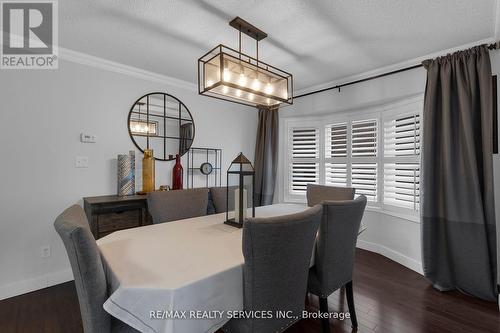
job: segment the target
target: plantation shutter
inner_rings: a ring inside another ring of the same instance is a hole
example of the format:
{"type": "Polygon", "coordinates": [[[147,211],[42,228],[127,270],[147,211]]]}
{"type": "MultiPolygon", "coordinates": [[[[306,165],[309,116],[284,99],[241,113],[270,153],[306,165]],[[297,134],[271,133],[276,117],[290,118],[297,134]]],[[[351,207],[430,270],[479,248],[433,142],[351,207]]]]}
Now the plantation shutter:
{"type": "Polygon", "coordinates": [[[326,151],[325,158],[343,157],[343,158],[347,157],[347,123],[340,123],[338,124],[334,124],[326,127],[326,151]]]}
{"type": "Polygon", "coordinates": [[[355,193],[359,195],[362,194],[366,196],[368,201],[377,202],[377,163],[375,162],[373,163],[352,163],[352,187],[354,187],[356,191],[355,193]]]}
{"type": "Polygon", "coordinates": [[[326,137],[325,148],[325,156],[326,160],[325,165],[325,184],[331,186],[338,186],[343,187],[347,186],[348,175],[347,170],[347,150],[348,130],[347,123],[343,122],[326,126],[325,139],[326,137]]]}
{"type": "Polygon", "coordinates": [[[289,193],[305,195],[308,182],[316,184],[319,182],[319,128],[292,128],[290,132],[291,152],[290,176],[289,189],[289,193]]]}
{"type": "Polygon", "coordinates": [[[347,187],[347,165],[344,163],[325,163],[325,184],[330,186],[347,187]]]}
{"type": "Polygon", "coordinates": [[[352,121],[352,157],[375,157],[377,154],[377,120],[363,120],[359,121],[352,121]]]}
{"type": "Polygon", "coordinates": [[[378,199],[377,192],[377,137],[378,123],[376,119],[368,119],[366,120],[353,121],[351,125],[351,186],[354,187],[357,195],[364,194],[369,202],[377,202],[378,199]]]}
{"type": "Polygon", "coordinates": [[[415,211],[419,210],[420,162],[420,116],[418,112],[397,117],[384,121],[384,204],[410,209],[415,211]]]}
{"type": "Polygon", "coordinates": [[[386,163],[384,167],[384,203],[386,204],[417,210],[419,209],[419,186],[420,178],[419,163],[386,163]]]}
{"type": "Polygon", "coordinates": [[[407,156],[416,156],[420,154],[420,114],[415,114],[413,115],[409,115],[389,120],[384,123],[384,157],[407,156]]]}
{"type": "Polygon", "coordinates": [[[284,199],[297,202],[304,202],[308,183],[320,184],[341,187],[353,187],[358,195],[365,195],[371,207],[403,214],[416,215],[420,205],[420,144],[423,101],[419,98],[413,98],[406,101],[377,108],[377,111],[342,114],[318,118],[299,118],[287,121],[286,136],[287,134],[285,170],[288,174],[285,178],[284,199]]]}

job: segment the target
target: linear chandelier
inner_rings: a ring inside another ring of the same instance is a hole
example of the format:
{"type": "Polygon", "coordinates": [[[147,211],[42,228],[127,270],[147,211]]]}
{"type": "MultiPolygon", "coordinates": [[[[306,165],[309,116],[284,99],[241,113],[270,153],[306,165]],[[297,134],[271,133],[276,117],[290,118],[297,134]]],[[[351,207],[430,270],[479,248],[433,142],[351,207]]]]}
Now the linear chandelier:
{"type": "Polygon", "coordinates": [[[274,106],[282,103],[293,104],[293,75],[259,60],[258,55],[258,42],[267,37],[266,33],[240,18],[237,17],[230,22],[231,26],[239,31],[239,51],[220,44],[208,52],[198,60],[198,80],[199,94],[251,106],[274,106]],[[256,40],[256,58],[249,56],[241,52],[241,32],[256,40]]]}
{"type": "MultiPolygon", "coordinates": [[[[130,131],[133,135],[148,136],[157,136],[158,123],[157,121],[153,121],[146,119],[141,119],[141,107],[146,103],[142,102],[138,102],[133,106],[138,105],[138,111],[131,111],[139,115],[130,119],[129,124],[130,131]]],[[[148,110],[145,116],[148,116],[149,112],[148,110]]]]}

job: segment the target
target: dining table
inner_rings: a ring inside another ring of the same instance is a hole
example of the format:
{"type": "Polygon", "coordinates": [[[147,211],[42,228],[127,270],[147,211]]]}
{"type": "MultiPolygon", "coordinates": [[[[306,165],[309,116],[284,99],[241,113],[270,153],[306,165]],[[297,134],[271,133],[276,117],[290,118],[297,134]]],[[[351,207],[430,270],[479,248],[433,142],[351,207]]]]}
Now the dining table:
{"type": "MultiPolygon", "coordinates": [[[[110,294],[104,305],[104,309],[113,316],[141,332],[152,333],[209,333],[217,331],[231,318],[235,318],[243,308],[243,271],[244,259],[242,251],[242,230],[223,223],[227,215],[223,213],[191,218],[118,231],[97,240],[108,283],[110,294]]],[[[255,208],[255,217],[269,217],[296,213],[306,210],[307,206],[303,204],[274,204],[255,208]]],[[[315,258],[312,254],[311,264],[315,258]]]]}

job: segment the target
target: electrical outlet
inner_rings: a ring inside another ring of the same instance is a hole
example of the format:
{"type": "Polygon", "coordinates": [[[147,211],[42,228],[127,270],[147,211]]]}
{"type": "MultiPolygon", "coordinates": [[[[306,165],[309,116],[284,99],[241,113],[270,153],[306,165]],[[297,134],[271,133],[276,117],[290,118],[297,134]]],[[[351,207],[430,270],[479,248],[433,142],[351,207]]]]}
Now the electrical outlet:
{"type": "Polygon", "coordinates": [[[75,159],[75,167],[78,168],[88,168],[89,160],[88,156],[76,156],[75,159]]]}
{"type": "Polygon", "coordinates": [[[47,258],[51,256],[51,250],[50,246],[42,246],[41,248],[41,252],[40,254],[42,258],[47,258]]]}

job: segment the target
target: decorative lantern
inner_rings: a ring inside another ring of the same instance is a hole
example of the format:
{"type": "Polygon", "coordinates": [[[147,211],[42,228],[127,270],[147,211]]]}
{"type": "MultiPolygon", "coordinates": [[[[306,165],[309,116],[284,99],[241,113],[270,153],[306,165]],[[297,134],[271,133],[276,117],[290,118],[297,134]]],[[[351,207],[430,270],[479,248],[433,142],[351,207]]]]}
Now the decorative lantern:
{"type": "Polygon", "coordinates": [[[249,160],[241,153],[232,161],[227,173],[226,213],[226,221],[223,223],[239,228],[241,228],[247,217],[248,208],[252,207],[252,217],[255,217],[255,207],[253,203],[253,192],[255,181],[255,174],[254,169],[249,160]]]}

